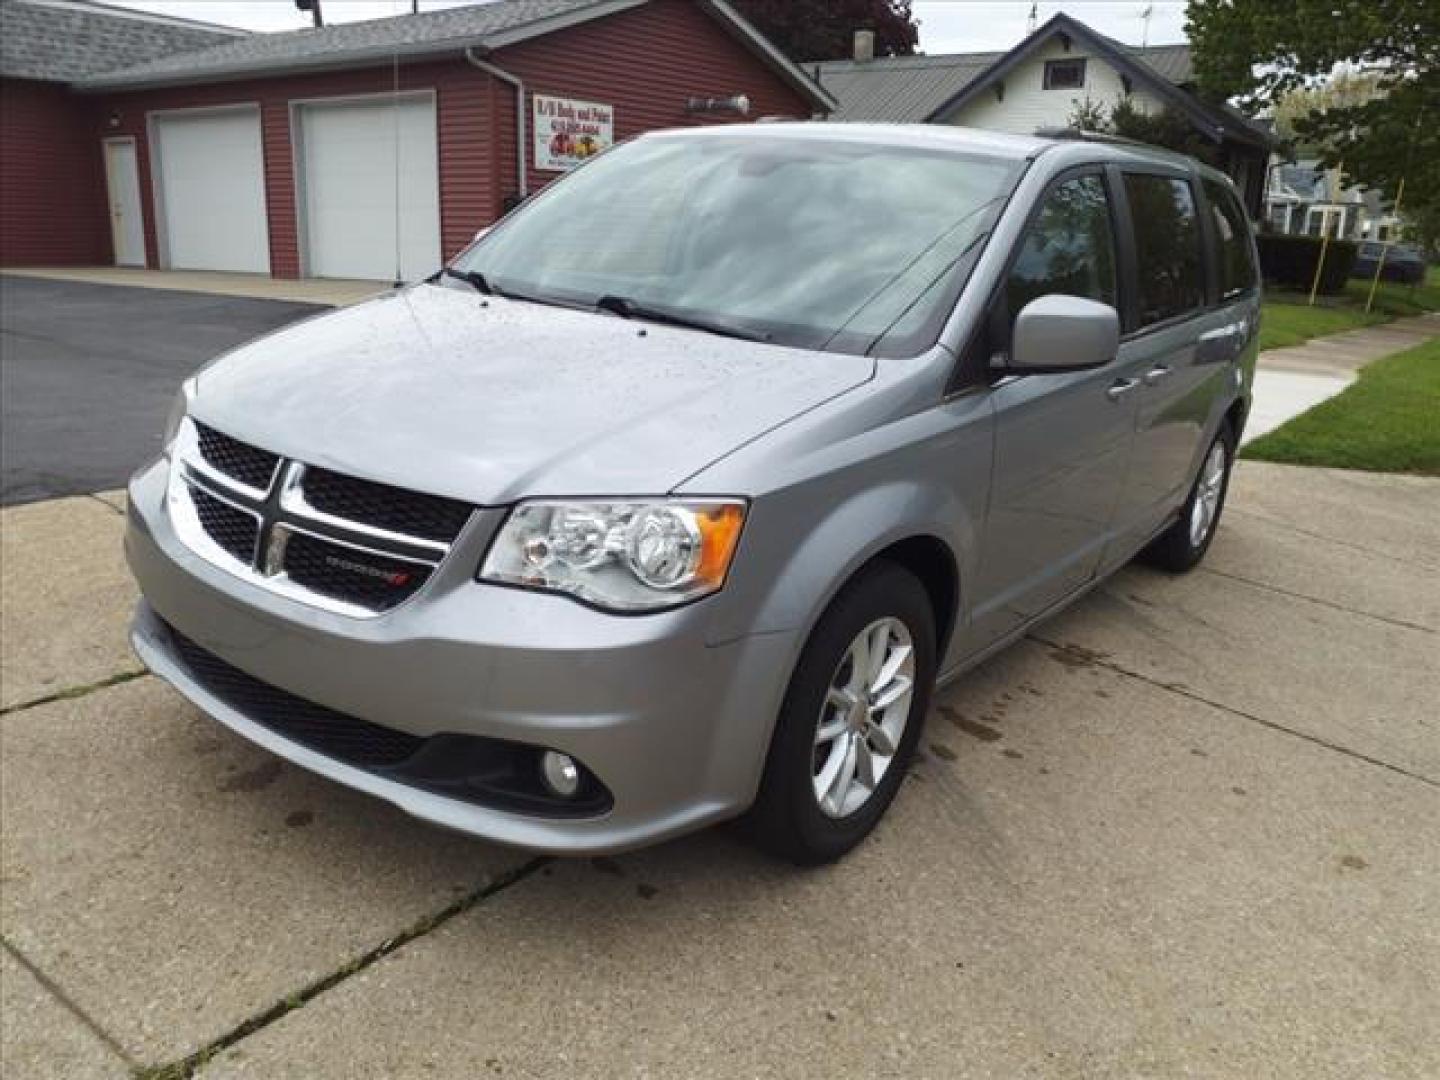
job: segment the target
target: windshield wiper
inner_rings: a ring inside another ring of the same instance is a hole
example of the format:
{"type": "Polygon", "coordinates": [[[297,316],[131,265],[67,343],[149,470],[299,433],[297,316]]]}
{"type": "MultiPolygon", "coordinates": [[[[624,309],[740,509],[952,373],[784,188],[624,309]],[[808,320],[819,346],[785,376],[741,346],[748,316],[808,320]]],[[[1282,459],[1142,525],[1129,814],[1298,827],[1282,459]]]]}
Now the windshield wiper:
{"type": "Polygon", "coordinates": [[[586,309],[586,305],[552,297],[534,295],[513,290],[507,286],[503,288],[493,282],[480,271],[470,270],[463,271],[447,267],[441,270],[442,275],[466,282],[483,295],[500,297],[508,300],[578,310],[586,309]]]}
{"type": "Polygon", "coordinates": [[[730,322],[685,314],[650,306],[622,296],[608,294],[598,298],[594,305],[597,310],[607,311],[626,319],[639,319],[674,326],[695,329],[723,336],[752,341],[762,342],[770,340],[770,334],[745,328],[730,322]]]}
{"type": "Polygon", "coordinates": [[[463,281],[470,285],[483,295],[496,295],[496,291],[482,272],[470,270],[466,271],[457,270],[449,266],[442,268],[442,275],[463,281]]]}

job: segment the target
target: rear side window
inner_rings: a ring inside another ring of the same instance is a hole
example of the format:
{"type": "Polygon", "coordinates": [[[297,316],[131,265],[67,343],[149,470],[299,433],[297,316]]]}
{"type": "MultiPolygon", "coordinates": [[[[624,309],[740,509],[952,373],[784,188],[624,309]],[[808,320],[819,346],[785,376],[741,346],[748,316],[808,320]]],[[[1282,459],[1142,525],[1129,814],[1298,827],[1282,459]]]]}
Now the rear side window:
{"type": "Polygon", "coordinates": [[[1134,226],[1138,285],[1138,322],[1140,327],[1152,325],[1202,307],[1204,294],[1199,222],[1193,190],[1187,181],[1163,176],[1127,173],[1124,182],[1134,226]]]}
{"type": "Polygon", "coordinates": [[[1221,294],[1227,300],[1241,295],[1255,286],[1256,276],[1251,254],[1248,220],[1231,193],[1219,184],[1208,179],[1203,182],[1211,209],[1217,245],[1221,294]]]}
{"type": "Polygon", "coordinates": [[[1007,302],[1011,322],[1025,305],[1038,297],[1058,293],[1092,299],[1112,306],[1116,305],[1115,252],[1109,204],[1105,184],[1099,175],[1088,175],[1064,181],[1050,191],[1022,244],[1007,281],[1007,302]]]}

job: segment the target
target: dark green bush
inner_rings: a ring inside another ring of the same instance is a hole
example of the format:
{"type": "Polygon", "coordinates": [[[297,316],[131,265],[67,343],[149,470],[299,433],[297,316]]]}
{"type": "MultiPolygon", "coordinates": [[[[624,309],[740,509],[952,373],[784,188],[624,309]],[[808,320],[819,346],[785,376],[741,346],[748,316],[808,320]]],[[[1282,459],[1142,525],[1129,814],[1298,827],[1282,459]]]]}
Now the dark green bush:
{"type": "MultiPolygon", "coordinates": [[[[1308,292],[1312,285],[1323,242],[1317,237],[1262,233],[1256,236],[1262,272],[1266,281],[1296,290],[1308,292]]],[[[1333,240],[1329,243],[1319,287],[1319,293],[1330,295],[1342,293],[1358,254],[1358,246],[1351,241],[1333,240]]]]}

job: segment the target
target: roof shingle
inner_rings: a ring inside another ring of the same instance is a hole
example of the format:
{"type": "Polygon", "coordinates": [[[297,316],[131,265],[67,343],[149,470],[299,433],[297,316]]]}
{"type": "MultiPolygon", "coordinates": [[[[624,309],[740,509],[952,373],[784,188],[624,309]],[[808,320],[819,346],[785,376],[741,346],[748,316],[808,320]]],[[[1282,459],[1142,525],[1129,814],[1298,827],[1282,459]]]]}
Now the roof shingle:
{"type": "Polygon", "coordinates": [[[83,89],[105,89],[171,83],[193,83],[245,74],[351,65],[373,56],[378,60],[397,54],[412,54],[486,44],[487,38],[596,8],[624,9],[642,0],[495,0],[489,3],[293,31],[250,35],[195,52],[160,58],[81,81],[83,89]]]}
{"type": "Polygon", "coordinates": [[[82,0],[0,0],[0,76],[60,82],[69,82],[102,72],[249,37],[244,30],[114,8],[82,0]]]}

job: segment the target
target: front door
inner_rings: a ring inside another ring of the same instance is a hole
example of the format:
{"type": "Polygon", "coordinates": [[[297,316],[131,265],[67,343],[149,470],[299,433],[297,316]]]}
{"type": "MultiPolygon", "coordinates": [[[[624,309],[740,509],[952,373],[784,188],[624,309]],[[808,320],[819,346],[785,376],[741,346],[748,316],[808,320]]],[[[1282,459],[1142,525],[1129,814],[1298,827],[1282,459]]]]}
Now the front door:
{"type": "Polygon", "coordinates": [[[138,170],[135,140],[126,138],[104,140],[104,150],[112,240],[112,248],[115,266],[146,266],[138,170]]]}
{"type": "MultiPolygon", "coordinates": [[[[995,454],[991,498],[977,579],[972,589],[975,642],[981,645],[1018,627],[1089,582],[1108,540],[1133,448],[1137,397],[1134,379],[1123,355],[1100,368],[1081,372],[1009,376],[994,386],[995,454]]],[[[1099,169],[1063,175],[1051,187],[1018,250],[997,304],[1001,328],[993,333],[1007,349],[1009,330],[1022,306],[1042,295],[1060,293],[1117,305],[1116,248],[1108,184],[1099,169]]]]}

